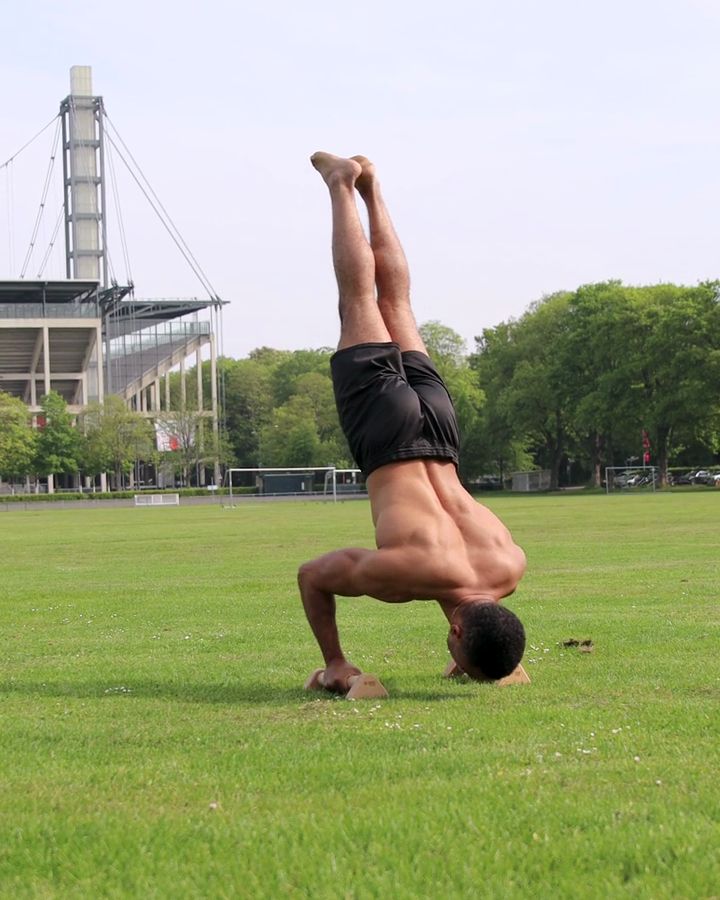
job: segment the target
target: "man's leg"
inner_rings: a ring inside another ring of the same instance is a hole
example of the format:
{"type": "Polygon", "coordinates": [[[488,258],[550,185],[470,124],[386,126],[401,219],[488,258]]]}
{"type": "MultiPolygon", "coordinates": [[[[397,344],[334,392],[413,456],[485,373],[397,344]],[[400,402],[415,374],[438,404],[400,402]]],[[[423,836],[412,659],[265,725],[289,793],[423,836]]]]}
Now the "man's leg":
{"type": "Polygon", "coordinates": [[[401,351],[415,350],[427,353],[426,348],[417,328],[410,302],[410,279],[407,261],[384,202],[374,166],[366,157],[356,156],[351,159],[361,165],[361,173],[355,184],[367,207],[370,230],[370,242],[375,260],[375,276],[379,308],[392,340],[399,344],[401,351]]]}
{"type": "Polygon", "coordinates": [[[332,214],[332,256],[338,286],[341,332],[338,349],[369,342],[388,342],[392,339],[377,305],[375,294],[375,260],[372,249],[365,236],[356,205],[355,185],[363,170],[358,162],[318,151],[311,158],[312,165],[320,172],[330,191],[332,214]]]}

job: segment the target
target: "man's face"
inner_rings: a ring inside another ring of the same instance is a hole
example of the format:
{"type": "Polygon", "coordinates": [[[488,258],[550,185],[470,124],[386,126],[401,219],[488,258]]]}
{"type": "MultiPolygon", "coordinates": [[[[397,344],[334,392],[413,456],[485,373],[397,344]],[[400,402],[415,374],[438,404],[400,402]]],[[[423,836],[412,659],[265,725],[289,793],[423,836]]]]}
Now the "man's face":
{"type": "Polygon", "coordinates": [[[474,680],[482,682],[490,682],[494,680],[487,677],[476,667],[469,662],[463,651],[461,643],[461,631],[460,626],[453,624],[450,628],[448,635],[447,644],[449,650],[455,662],[466,674],[474,680]]]}

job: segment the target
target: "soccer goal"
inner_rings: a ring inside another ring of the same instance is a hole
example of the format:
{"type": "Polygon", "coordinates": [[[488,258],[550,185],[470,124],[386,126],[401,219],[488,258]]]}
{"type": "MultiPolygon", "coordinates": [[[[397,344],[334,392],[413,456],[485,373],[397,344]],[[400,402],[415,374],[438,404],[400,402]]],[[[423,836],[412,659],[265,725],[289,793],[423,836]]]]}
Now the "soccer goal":
{"type": "Polygon", "coordinates": [[[146,507],[168,506],[172,505],[176,506],[180,504],[180,496],[176,493],[144,493],[144,494],[134,494],[134,504],[137,508],[141,506],[146,507]]]}
{"type": "Polygon", "coordinates": [[[605,467],[605,479],[606,493],[629,492],[655,492],[658,479],[658,468],[654,466],[646,466],[642,467],[605,467]]]}
{"type": "Polygon", "coordinates": [[[229,468],[225,474],[223,485],[227,490],[227,494],[222,497],[223,505],[233,507],[244,497],[267,499],[276,498],[321,499],[337,502],[338,495],[347,496],[351,493],[364,493],[364,484],[357,469],[338,469],[332,466],[311,468],[307,467],[287,467],[229,468]]]}

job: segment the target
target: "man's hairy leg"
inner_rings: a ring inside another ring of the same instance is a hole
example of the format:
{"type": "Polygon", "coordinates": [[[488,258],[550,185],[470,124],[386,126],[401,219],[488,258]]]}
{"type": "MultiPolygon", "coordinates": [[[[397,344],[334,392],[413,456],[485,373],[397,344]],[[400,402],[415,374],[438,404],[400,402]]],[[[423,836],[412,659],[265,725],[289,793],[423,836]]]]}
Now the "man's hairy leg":
{"type": "Polygon", "coordinates": [[[322,176],[330,192],[332,215],[332,254],[339,295],[339,308],[341,323],[340,349],[364,342],[387,342],[391,339],[377,305],[375,294],[375,257],[363,230],[355,199],[355,184],[363,169],[358,162],[318,151],[311,158],[312,164],[322,176]]]}
{"type": "Polygon", "coordinates": [[[370,242],[375,260],[375,276],[379,308],[392,340],[398,343],[401,350],[419,350],[426,353],[425,346],[418,331],[410,303],[410,278],[407,260],[384,201],[374,164],[365,156],[356,156],[351,159],[360,165],[361,172],[355,183],[356,187],[367,207],[370,232],[370,242]]]}

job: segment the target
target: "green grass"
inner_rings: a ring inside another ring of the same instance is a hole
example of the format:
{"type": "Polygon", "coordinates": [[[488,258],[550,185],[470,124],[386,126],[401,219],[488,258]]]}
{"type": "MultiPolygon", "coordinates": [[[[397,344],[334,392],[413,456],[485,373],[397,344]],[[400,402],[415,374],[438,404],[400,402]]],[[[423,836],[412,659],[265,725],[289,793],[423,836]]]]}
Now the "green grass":
{"type": "Polygon", "coordinates": [[[529,572],[510,605],[525,621],[529,642],[525,665],[534,683],[514,688],[444,682],[446,624],[436,604],[385,605],[364,599],[339,601],[340,630],[352,660],[385,681],[391,699],[356,703],[304,694],[301,682],[320,660],[296,594],[295,571],[301,561],[337,546],[373,544],[367,504],[272,503],[222,511],[219,507],[0,511],[3,564],[0,580],[0,889],[1,897],[436,898],[588,897],[697,898],[720,897],[720,661],[720,491],[716,493],[604,497],[492,497],[488,500],[529,554],[529,572]],[[563,639],[593,638],[594,654],[560,648],[563,639]]]}

